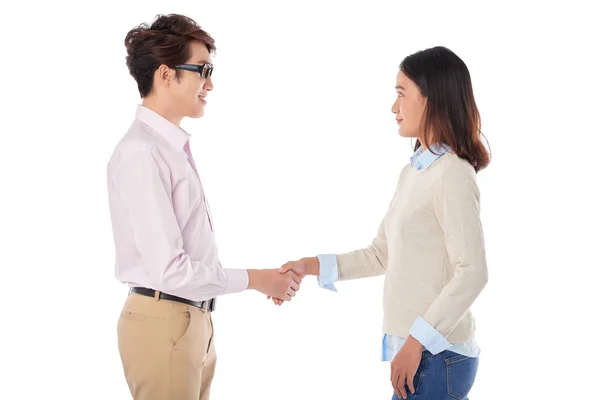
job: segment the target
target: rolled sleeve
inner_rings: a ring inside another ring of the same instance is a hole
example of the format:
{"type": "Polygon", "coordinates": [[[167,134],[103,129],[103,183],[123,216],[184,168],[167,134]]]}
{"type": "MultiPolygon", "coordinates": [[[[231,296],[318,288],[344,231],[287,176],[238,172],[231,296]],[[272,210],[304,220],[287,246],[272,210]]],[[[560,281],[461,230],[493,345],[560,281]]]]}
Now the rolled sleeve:
{"type": "Polygon", "coordinates": [[[317,256],[319,263],[320,273],[319,271],[318,282],[320,287],[326,289],[336,292],[338,292],[333,283],[338,280],[338,268],[337,259],[335,254],[322,254],[317,256]]]}
{"type": "Polygon", "coordinates": [[[249,279],[247,270],[241,269],[224,269],[227,276],[227,285],[225,289],[223,294],[237,293],[248,289],[249,279]]]}
{"type": "Polygon", "coordinates": [[[429,351],[434,355],[446,350],[452,346],[445,337],[429,324],[426,320],[421,317],[418,317],[411,327],[409,333],[417,340],[429,351]]]}

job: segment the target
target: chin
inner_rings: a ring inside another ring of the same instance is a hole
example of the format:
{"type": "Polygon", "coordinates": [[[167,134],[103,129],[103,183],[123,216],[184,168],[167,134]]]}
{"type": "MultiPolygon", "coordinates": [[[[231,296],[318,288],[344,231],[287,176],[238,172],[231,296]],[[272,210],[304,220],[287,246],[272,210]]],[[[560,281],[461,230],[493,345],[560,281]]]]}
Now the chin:
{"type": "Polygon", "coordinates": [[[202,109],[197,109],[192,112],[189,116],[191,118],[202,118],[200,117],[204,116],[204,108],[200,108],[202,109]]]}
{"type": "Polygon", "coordinates": [[[413,138],[418,136],[414,135],[409,132],[404,131],[400,128],[398,131],[399,136],[406,138],[413,138]]]}

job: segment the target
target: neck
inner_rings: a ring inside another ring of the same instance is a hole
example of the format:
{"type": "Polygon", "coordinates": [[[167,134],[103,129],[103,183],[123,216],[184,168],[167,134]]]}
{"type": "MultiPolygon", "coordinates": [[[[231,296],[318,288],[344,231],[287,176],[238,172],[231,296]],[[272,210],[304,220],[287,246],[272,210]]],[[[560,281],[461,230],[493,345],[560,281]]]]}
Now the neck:
{"type": "Polygon", "coordinates": [[[165,102],[161,101],[155,96],[150,95],[144,98],[141,105],[155,112],[172,123],[178,128],[183,118],[182,116],[176,115],[169,106],[165,104],[165,102]]]}
{"type": "Polygon", "coordinates": [[[419,141],[421,146],[424,151],[431,147],[431,138],[433,138],[433,136],[432,134],[426,135],[423,133],[418,136],[419,141]],[[428,145],[426,145],[425,138],[426,137],[430,138],[429,139],[428,145]]]}

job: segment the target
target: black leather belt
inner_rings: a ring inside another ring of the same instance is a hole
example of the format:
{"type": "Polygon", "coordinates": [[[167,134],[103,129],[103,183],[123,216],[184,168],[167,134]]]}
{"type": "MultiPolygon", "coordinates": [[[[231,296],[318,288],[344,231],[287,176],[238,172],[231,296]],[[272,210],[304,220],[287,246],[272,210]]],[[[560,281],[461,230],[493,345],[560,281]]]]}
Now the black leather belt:
{"type": "MultiPolygon", "coordinates": [[[[215,306],[216,300],[215,298],[209,300],[203,301],[194,301],[179,297],[160,292],[159,293],[158,298],[182,303],[197,307],[212,312],[215,310],[215,306]]],[[[145,288],[139,287],[134,287],[130,289],[130,292],[136,293],[144,296],[151,297],[156,297],[156,291],[152,289],[145,288]]]]}

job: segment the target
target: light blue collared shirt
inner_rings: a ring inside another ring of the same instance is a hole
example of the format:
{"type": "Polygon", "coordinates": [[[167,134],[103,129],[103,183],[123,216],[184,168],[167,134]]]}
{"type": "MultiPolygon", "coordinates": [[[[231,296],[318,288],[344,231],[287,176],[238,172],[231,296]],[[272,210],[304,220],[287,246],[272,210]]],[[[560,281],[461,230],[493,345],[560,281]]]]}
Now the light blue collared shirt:
{"type": "MultiPolygon", "coordinates": [[[[443,351],[448,350],[470,357],[479,357],[480,350],[474,338],[463,344],[452,344],[425,320],[421,317],[418,317],[411,327],[409,333],[423,345],[425,349],[435,355],[443,351]]],[[[323,288],[338,292],[334,285],[339,276],[336,256],[333,254],[322,254],[317,256],[320,263],[320,274],[318,278],[319,285],[323,288]]],[[[436,146],[434,145],[424,151],[420,146],[410,158],[411,167],[419,170],[423,170],[428,168],[438,159],[451,149],[446,145],[436,146]]],[[[406,338],[389,335],[384,332],[382,342],[381,357],[382,361],[391,361],[406,342],[406,338]]]]}

